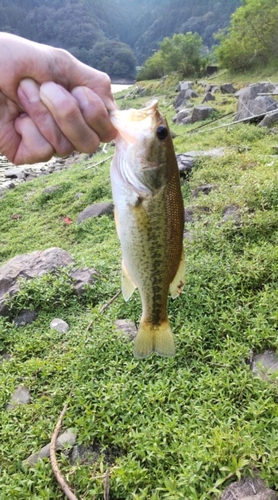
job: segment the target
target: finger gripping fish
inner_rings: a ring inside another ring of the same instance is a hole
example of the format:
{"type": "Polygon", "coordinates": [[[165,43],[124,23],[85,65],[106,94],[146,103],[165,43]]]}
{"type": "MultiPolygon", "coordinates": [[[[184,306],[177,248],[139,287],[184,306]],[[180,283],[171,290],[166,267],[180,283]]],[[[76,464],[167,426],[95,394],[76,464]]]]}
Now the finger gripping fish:
{"type": "Polygon", "coordinates": [[[137,335],[134,342],[134,357],[146,358],[154,351],[161,355],[170,357],[175,355],[175,345],[167,314],[167,304],[169,289],[172,297],[176,297],[181,293],[184,281],[183,229],[184,223],[184,213],[179,172],[169,129],[166,121],[158,110],[158,102],[155,100],[141,110],[113,110],[110,115],[112,122],[117,131],[115,152],[111,166],[111,178],[117,231],[122,251],[122,290],[125,301],[129,299],[137,286],[140,291],[143,312],[137,335]]]}

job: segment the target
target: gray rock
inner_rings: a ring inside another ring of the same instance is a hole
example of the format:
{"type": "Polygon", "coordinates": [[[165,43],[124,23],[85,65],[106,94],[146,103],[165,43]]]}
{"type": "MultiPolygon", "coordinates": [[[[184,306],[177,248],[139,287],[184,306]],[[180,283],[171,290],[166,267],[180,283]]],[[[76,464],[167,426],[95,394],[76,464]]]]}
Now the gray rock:
{"type": "Polygon", "coordinates": [[[61,186],[59,185],[55,185],[44,189],[42,192],[43,195],[50,195],[55,192],[60,190],[61,188],[61,186]]]}
{"type": "Polygon", "coordinates": [[[61,333],[65,333],[68,331],[69,327],[68,323],[67,323],[63,320],[59,318],[56,318],[52,320],[50,324],[50,328],[55,330],[61,333]]]}
{"type": "MultiPolygon", "coordinates": [[[[72,429],[68,429],[57,438],[56,445],[56,450],[62,450],[72,448],[76,441],[77,435],[72,429]]],[[[36,464],[40,458],[41,459],[46,458],[50,456],[50,443],[49,443],[37,452],[30,455],[24,462],[24,464],[31,466],[36,464]]]]}
{"type": "Polygon", "coordinates": [[[117,330],[122,332],[123,336],[128,338],[129,340],[133,340],[135,337],[137,333],[137,329],[135,324],[133,321],[124,319],[118,319],[120,320],[116,320],[114,324],[117,330]]]}
{"type": "Polygon", "coordinates": [[[197,197],[202,193],[206,195],[208,195],[212,190],[217,188],[217,186],[213,184],[204,184],[206,185],[201,185],[194,189],[193,193],[192,194],[192,198],[196,198],[197,197]]]}
{"type": "Polygon", "coordinates": [[[69,276],[73,279],[74,283],[74,288],[77,295],[81,295],[85,290],[86,285],[91,285],[95,283],[96,279],[96,278],[101,276],[99,272],[95,269],[83,268],[85,269],[78,270],[80,269],[75,269],[69,273],[69,276]]]}
{"type": "Polygon", "coordinates": [[[202,103],[210,101],[214,101],[215,100],[215,96],[210,92],[207,92],[202,101],[202,103]]]}
{"type": "Polygon", "coordinates": [[[233,94],[237,91],[236,90],[232,84],[228,83],[220,85],[220,90],[222,94],[233,94]]]}
{"type": "Polygon", "coordinates": [[[235,119],[235,121],[247,118],[258,115],[264,114],[277,109],[278,107],[278,102],[274,99],[268,96],[259,96],[254,99],[247,100],[243,99],[239,99],[237,109],[237,113],[235,119]]]}
{"type": "Polygon", "coordinates": [[[174,108],[177,109],[178,109],[185,104],[187,100],[186,95],[186,93],[187,89],[182,89],[179,94],[175,100],[174,103],[174,108]]]}
{"type": "Polygon", "coordinates": [[[1,364],[7,361],[10,361],[12,357],[9,353],[3,352],[1,353],[0,354],[0,364],[1,364]]]}
{"type": "Polygon", "coordinates": [[[79,199],[85,194],[81,192],[79,192],[75,194],[75,198],[78,199],[79,199]]]}
{"type": "Polygon", "coordinates": [[[183,109],[179,111],[176,116],[176,123],[178,124],[182,123],[183,119],[188,117],[191,113],[192,112],[188,109],[183,109]]]}
{"type": "Polygon", "coordinates": [[[182,124],[185,125],[192,123],[192,115],[189,116],[184,118],[183,117],[182,124]]]}
{"type": "Polygon", "coordinates": [[[77,220],[77,224],[79,224],[88,218],[97,217],[99,217],[105,215],[109,215],[113,214],[114,210],[114,206],[112,203],[106,202],[102,202],[104,203],[98,203],[90,205],[79,214],[77,220]]]}
{"type": "Polygon", "coordinates": [[[19,255],[13,258],[4,265],[0,267],[0,315],[4,315],[8,313],[6,304],[7,296],[13,296],[19,289],[18,279],[23,277],[27,279],[38,277],[56,268],[65,267],[75,262],[72,258],[66,251],[59,248],[54,247],[41,251],[36,251],[32,253],[19,255]]]}
{"type": "Polygon", "coordinates": [[[237,221],[240,219],[239,207],[235,205],[226,206],[223,212],[223,219],[222,217],[223,222],[230,221],[228,220],[237,221]]]}
{"type": "Polygon", "coordinates": [[[221,496],[220,500],[278,500],[278,496],[276,492],[268,488],[264,482],[264,481],[256,477],[252,478],[246,478],[236,482],[232,483],[226,488],[221,496]]]}
{"type": "Polygon", "coordinates": [[[246,87],[243,88],[236,92],[234,95],[240,99],[246,101],[255,99],[258,95],[258,94],[271,92],[275,86],[269,82],[258,82],[260,83],[251,84],[246,87]]]}
{"type": "Polygon", "coordinates": [[[17,168],[12,168],[6,171],[4,175],[6,177],[4,178],[16,179],[16,178],[20,179],[24,179],[26,175],[26,173],[24,167],[15,167],[17,168]]]}
{"type": "Polygon", "coordinates": [[[82,444],[74,446],[71,453],[70,457],[70,461],[72,465],[79,463],[90,465],[94,464],[99,458],[102,455],[104,459],[104,463],[109,466],[115,463],[115,459],[119,457],[123,454],[122,450],[115,446],[112,446],[108,448],[100,445],[96,444],[90,446],[86,446],[82,444]]]}
{"type": "Polygon", "coordinates": [[[36,311],[30,310],[23,310],[13,321],[15,325],[19,327],[24,326],[33,322],[37,318],[38,314],[36,311]]]}
{"type": "Polygon", "coordinates": [[[179,91],[190,89],[192,88],[192,83],[193,85],[192,81],[180,81],[176,89],[176,92],[181,92],[179,91]]]}
{"type": "Polygon", "coordinates": [[[187,89],[185,92],[185,98],[188,99],[192,99],[197,98],[199,97],[198,93],[191,89],[187,89]]]}
{"type": "Polygon", "coordinates": [[[16,389],[13,394],[10,401],[7,405],[6,410],[11,410],[15,408],[16,406],[24,404],[28,404],[30,402],[31,398],[29,389],[25,386],[21,385],[16,388],[16,389]]]}
{"type": "Polygon", "coordinates": [[[188,175],[191,171],[196,161],[196,159],[189,155],[185,154],[177,154],[176,157],[178,165],[179,170],[181,175],[187,177],[188,175]]]}
{"type": "Polygon", "coordinates": [[[267,127],[271,127],[274,125],[278,123],[278,111],[273,111],[273,112],[265,116],[261,122],[260,121],[259,126],[267,127]]]}
{"type": "Polygon", "coordinates": [[[219,91],[219,87],[217,85],[213,84],[207,84],[205,87],[205,92],[208,93],[208,92],[211,93],[215,94],[215,93],[219,91]]]}
{"type": "Polygon", "coordinates": [[[194,108],[192,114],[192,123],[196,123],[195,122],[204,120],[210,116],[215,110],[215,108],[204,105],[200,105],[195,107],[194,108]]]}
{"type": "Polygon", "coordinates": [[[278,354],[274,351],[270,350],[266,350],[265,352],[255,355],[253,361],[252,366],[252,370],[254,375],[258,376],[264,380],[274,380],[274,379],[278,380],[278,354]]]}

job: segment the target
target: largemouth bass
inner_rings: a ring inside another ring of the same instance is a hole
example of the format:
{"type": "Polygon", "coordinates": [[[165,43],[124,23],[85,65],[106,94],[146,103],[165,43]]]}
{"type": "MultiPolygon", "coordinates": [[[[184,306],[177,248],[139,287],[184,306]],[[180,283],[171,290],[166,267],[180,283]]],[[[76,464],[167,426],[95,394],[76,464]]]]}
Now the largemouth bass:
{"type": "Polygon", "coordinates": [[[117,132],[115,152],[111,166],[111,178],[117,231],[122,251],[122,290],[125,301],[129,299],[137,286],[141,297],[143,313],[134,344],[134,356],[141,358],[147,357],[154,351],[160,355],[170,357],[175,355],[175,344],[167,314],[167,304],[169,289],[172,297],[176,297],[181,293],[184,282],[184,270],[183,240],[184,212],[179,173],[170,131],[166,121],[158,110],[158,101],[156,100],[140,110],[115,110],[110,113],[110,118],[117,132]]]}

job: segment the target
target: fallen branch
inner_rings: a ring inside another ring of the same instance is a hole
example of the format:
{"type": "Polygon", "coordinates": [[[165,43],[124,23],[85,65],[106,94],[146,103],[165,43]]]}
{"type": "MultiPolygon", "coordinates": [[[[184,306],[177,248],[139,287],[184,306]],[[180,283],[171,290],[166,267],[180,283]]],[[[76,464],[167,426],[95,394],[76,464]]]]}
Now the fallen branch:
{"type": "Polygon", "coordinates": [[[104,482],[104,500],[109,500],[110,484],[110,472],[109,468],[108,468],[105,475],[104,482]]]}
{"type": "Polygon", "coordinates": [[[188,134],[193,133],[197,130],[206,126],[216,121],[218,121],[228,116],[235,114],[234,112],[230,112],[220,117],[214,119],[204,124],[202,124],[198,126],[193,129],[192,129],[187,132],[188,134]]]}
{"type": "Polygon", "coordinates": [[[86,169],[88,169],[93,168],[102,164],[105,163],[105,162],[113,157],[113,155],[110,155],[107,157],[95,164],[87,166],[86,169]]]}
{"type": "Polygon", "coordinates": [[[120,290],[100,309],[100,313],[103,313],[116,299],[120,294],[121,292],[121,290],[120,290]]]}
{"type": "MultiPolygon", "coordinates": [[[[209,132],[220,128],[232,126],[237,124],[247,122],[245,123],[251,122],[249,123],[256,122],[259,118],[260,122],[265,116],[270,115],[275,112],[277,112],[277,109],[272,111],[266,112],[262,114],[257,115],[253,115],[249,117],[234,121],[227,124],[223,124],[212,128],[203,130],[203,131],[207,132],[209,132]]],[[[198,133],[203,132],[201,131],[196,132],[198,133]]],[[[188,133],[192,132],[190,131],[186,132],[188,133]]]]}
{"type": "Polygon", "coordinates": [[[64,477],[59,469],[56,457],[56,443],[57,439],[61,426],[63,418],[67,410],[68,401],[64,406],[57,423],[51,439],[50,448],[50,454],[51,466],[56,479],[58,483],[68,499],[69,500],[79,500],[74,494],[70,488],[64,477]]]}

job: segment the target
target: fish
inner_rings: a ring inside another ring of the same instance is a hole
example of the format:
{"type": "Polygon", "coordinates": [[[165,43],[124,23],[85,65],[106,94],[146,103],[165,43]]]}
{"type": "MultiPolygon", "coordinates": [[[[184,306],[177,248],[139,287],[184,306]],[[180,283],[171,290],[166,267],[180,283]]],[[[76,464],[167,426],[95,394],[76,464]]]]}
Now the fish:
{"type": "Polygon", "coordinates": [[[116,228],[122,251],[122,291],[125,301],[129,300],[136,288],[138,288],[142,304],[142,316],[134,342],[133,353],[136,358],[146,358],[154,352],[161,356],[170,357],[175,356],[175,343],[167,313],[168,295],[170,290],[171,297],[175,298],[181,294],[184,284],[185,269],[183,245],[184,211],[179,172],[171,135],[167,122],[158,109],[158,100],[155,99],[140,109],[114,110],[110,112],[110,118],[113,125],[117,130],[114,155],[111,164],[110,172],[116,228]]]}

